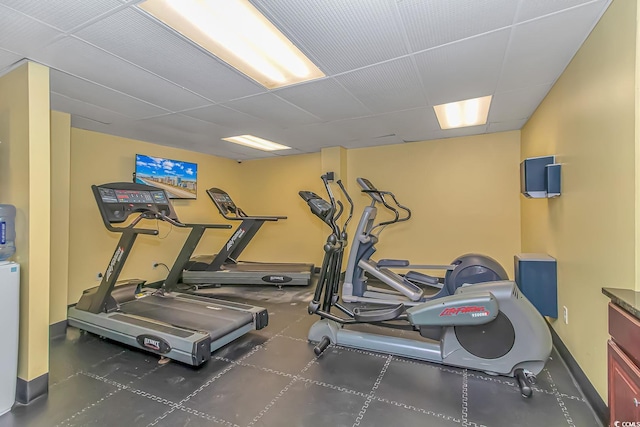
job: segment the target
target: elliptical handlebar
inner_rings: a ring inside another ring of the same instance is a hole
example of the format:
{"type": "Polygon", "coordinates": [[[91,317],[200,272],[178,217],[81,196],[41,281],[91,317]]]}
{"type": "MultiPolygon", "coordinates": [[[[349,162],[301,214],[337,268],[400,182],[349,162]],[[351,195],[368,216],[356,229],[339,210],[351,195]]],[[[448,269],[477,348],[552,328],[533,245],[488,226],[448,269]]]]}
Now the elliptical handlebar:
{"type": "Polygon", "coordinates": [[[368,194],[372,199],[372,207],[376,203],[382,203],[384,207],[393,213],[395,219],[381,222],[372,227],[372,230],[376,228],[382,227],[393,224],[406,221],[411,218],[411,210],[407,207],[399,203],[394,193],[387,191],[383,191],[376,189],[369,180],[365,178],[358,178],[357,181],[362,188],[361,192],[368,194]],[[384,195],[390,196],[395,206],[390,205],[384,195]],[[401,216],[398,209],[404,211],[405,215],[401,216]]]}
{"type": "Polygon", "coordinates": [[[354,204],[345,187],[341,180],[337,180],[336,182],[349,204],[349,212],[347,218],[341,228],[338,224],[338,220],[344,211],[344,204],[340,201],[336,201],[336,199],[330,184],[334,176],[333,172],[329,172],[321,176],[321,177],[330,201],[334,213],[330,220],[330,225],[336,236],[343,240],[346,240],[346,229],[353,216],[354,204]]]}

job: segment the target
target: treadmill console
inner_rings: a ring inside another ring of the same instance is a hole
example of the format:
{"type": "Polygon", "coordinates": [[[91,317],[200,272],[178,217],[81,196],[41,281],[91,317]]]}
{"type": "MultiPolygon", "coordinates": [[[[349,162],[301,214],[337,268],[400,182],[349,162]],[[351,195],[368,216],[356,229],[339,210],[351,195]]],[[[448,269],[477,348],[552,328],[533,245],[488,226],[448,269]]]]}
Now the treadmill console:
{"type": "Polygon", "coordinates": [[[161,213],[178,222],[177,216],[164,190],[156,187],[135,183],[120,182],[118,183],[110,183],[92,187],[97,204],[105,222],[112,223],[123,223],[132,213],[149,211],[157,213],[161,213]]]}
{"type": "Polygon", "coordinates": [[[229,194],[222,190],[217,188],[211,188],[206,191],[218,209],[223,216],[230,213],[236,215],[238,210],[237,206],[234,203],[229,194]]]}
{"type": "Polygon", "coordinates": [[[383,201],[380,194],[376,192],[379,190],[367,179],[359,177],[357,178],[357,182],[360,186],[364,192],[374,199],[376,202],[383,203],[383,201]]]}
{"type": "Polygon", "coordinates": [[[299,191],[299,195],[306,201],[310,208],[312,213],[331,226],[331,220],[334,214],[334,210],[330,203],[323,199],[315,193],[310,191],[299,191]]]}

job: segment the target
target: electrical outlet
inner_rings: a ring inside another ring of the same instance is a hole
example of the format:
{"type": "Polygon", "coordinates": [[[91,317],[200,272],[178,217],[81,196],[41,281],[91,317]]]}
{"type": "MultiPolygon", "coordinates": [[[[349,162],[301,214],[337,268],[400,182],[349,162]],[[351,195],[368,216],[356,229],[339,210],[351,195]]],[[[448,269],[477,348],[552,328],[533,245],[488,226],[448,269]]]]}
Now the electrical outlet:
{"type": "Polygon", "coordinates": [[[563,315],[564,323],[567,324],[568,324],[568,308],[565,306],[563,306],[563,315]]]}
{"type": "Polygon", "coordinates": [[[102,280],[103,276],[103,273],[102,272],[98,272],[97,274],[96,272],[95,280],[99,281],[102,280]]]}

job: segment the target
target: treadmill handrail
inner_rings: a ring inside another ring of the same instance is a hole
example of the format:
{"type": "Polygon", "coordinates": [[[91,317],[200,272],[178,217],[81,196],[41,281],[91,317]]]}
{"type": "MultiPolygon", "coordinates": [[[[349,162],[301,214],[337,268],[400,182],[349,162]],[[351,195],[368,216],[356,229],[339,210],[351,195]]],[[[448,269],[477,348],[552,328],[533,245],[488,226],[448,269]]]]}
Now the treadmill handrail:
{"type": "Polygon", "coordinates": [[[230,216],[225,213],[220,212],[225,219],[232,220],[247,220],[270,221],[277,221],[283,219],[287,219],[287,216],[248,216],[250,215],[244,216],[230,216]]]}
{"type": "Polygon", "coordinates": [[[149,210],[141,212],[127,227],[114,227],[103,215],[103,221],[106,227],[110,231],[120,233],[124,233],[125,231],[130,230],[137,234],[143,234],[156,235],[160,232],[156,229],[152,229],[138,228],[134,227],[143,219],[153,219],[156,217],[155,212],[149,210]]]}

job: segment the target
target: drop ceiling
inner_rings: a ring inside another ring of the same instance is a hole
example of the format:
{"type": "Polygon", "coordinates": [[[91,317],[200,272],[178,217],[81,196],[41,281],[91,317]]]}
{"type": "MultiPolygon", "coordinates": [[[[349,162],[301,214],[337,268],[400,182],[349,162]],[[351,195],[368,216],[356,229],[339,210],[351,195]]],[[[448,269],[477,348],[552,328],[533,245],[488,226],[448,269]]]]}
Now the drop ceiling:
{"type": "Polygon", "coordinates": [[[51,67],[51,108],[71,114],[74,127],[241,160],[314,152],[331,145],[355,148],[521,129],[604,13],[611,0],[252,0],[253,4],[285,34],[326,74],[326,78],[269,91],[141,11],[132,0],[0,0],[0,75],[25,58],[51,67]],[[440,130],[432,105],[493,94],[488,124],[460,129],[440,130]],[[225,142],[219,138],[248,133],[290,146],[292,150],[265,152],[225,142]]]}

